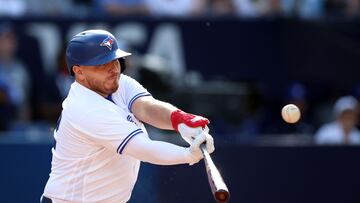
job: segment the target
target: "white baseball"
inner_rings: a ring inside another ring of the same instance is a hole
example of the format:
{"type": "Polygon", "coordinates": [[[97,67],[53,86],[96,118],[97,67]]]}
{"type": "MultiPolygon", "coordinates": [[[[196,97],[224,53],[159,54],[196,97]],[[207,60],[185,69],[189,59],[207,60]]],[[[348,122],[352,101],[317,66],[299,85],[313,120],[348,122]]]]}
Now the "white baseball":
{"type": "Polygon", "coordinates": [[[300,119],[301,115],[299,108],[296,105],[292,104],[288,104],[283,107],[281,112],[282,118],[283,118],[285,122],[290,123],[295,123],[300,119]]]}

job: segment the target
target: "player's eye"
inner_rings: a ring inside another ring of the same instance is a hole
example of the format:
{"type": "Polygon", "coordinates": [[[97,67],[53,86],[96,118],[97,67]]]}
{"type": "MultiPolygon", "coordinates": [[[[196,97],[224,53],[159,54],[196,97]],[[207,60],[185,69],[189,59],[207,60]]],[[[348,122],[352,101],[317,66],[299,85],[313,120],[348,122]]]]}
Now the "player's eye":
{"type": "Polygon", "coordinates": [[[100,68],[105,68],[106,66],[106,64],[102,64],[97,66],[100,68]]]}

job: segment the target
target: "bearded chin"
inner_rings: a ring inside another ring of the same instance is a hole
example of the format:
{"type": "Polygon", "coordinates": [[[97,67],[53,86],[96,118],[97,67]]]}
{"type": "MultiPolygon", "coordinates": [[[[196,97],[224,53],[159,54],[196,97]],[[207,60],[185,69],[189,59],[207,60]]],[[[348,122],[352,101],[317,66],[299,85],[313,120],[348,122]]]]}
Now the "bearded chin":
{"type": "Polygon", "coordinates": [[[114,84],[114,87],[111,89],[112,93],[117,91],[117,90],[119,86],[118,82],[115,86],[114,84]]]}
{"type": "Polygon", "coordinates": [[[113,81],[115,82],[111,85],[112,86],[108,88],[109,94],[113,93],[113,92],[117,91],[117,90],[119,86],[119,85],[118,81],[113,81]]]}

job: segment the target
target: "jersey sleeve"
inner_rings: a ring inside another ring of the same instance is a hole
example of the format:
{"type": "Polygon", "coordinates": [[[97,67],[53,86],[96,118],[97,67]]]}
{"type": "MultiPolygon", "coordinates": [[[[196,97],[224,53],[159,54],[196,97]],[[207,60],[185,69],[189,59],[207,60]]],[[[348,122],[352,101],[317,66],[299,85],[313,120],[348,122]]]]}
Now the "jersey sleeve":
{"type": "Polygon", "coordinates": [[[160,141],[152,140],[147,136],[140,135],[133,138],[128,146],[123,153],[131,156],[135,158],[144,162],[161,165],[170,165],[179,164],[190,163],[194,162],[194,157],[191,153],[189,149],[169,143],[160,141]]]}
{"type": "Polygon", "coordinates": [[[127,107],[130,112],[132,112],[131,109],[134,102],[137,99],[144,96],[151,96],[151,94],[138,82],[134,79],[129,76],[122,74],[121,73],[120,82],[120,86],[118,90],[114,93],[113,93],[112,97],[116,104],[118,102],[123,102],[127,107]]]}
{"type": "Polygon", "coordinates": [[[96,110],[87,115],[82,124],[82,126],[86,126],[86,129],[81,129],[88,135],[90,139],[117,153],[121,154],[131,139],[136,136],[140,134],[144,134],[148,136],[146,132],[145,132],[135,124],[126,120],[126,119],[120,116],[117,112],[113,110],[109,110],[105,112],[100,110],[96,110]]]}

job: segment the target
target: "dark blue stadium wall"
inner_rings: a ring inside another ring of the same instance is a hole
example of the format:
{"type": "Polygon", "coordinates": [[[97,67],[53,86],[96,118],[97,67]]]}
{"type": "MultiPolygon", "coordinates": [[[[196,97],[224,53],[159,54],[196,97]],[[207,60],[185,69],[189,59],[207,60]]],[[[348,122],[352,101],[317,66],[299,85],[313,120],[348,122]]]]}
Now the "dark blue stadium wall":
{"type": "MultiPolygon", "coordinates": [[[[262,203],[283,203],[338,202],[360,202],[360,195],[358,191],[360,187],[360,148],[356,147],[228,147],[224,148],[218,147],[213,157],[224,177],[231,192],[231,202],[262,203]]],[[[38,202],[50,170],[51,152],[51,146],[46,145],[0,144],[0,202],[10,203],[38,202]]],[[[212,196],[209,188],[203,162],[192,167],[186,166],[155,166],[148,164],[143,164],[140,173],[139,179],[135,187],[131,203],[150,202],[164,203],[205,202],[212,202],[212,196]]]]}

